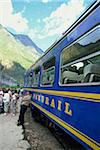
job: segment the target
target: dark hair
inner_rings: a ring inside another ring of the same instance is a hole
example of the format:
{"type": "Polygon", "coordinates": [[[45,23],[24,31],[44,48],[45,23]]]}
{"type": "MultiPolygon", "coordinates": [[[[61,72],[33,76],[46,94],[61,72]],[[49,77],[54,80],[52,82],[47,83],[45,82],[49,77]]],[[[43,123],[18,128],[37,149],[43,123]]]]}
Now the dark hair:
{"type": "Polygon", "coordinates": [[[4,89],[4,93],[7,93],[8,91],[8,89],[4,89]]]}
{"type": "Polygon", "coordinates": [[[17,90],[15,90],[15,93],[17,93],[17,90]]]}

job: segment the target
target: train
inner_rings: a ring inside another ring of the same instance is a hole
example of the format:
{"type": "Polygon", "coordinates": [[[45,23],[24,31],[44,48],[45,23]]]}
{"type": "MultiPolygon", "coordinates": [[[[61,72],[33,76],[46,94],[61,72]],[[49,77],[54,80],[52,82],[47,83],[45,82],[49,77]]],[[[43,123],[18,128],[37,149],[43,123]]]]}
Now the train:
{"type": "Polygon", "coordinates": [[[74,139],[84,146],[87,149],[91,149],[100,150],[100,1],[97,0],[65,31],[61,38],[50,46],[46,51],[42,57],[37,60],[35,64],[30,67],[25,74],[24,81],[24,91],[31,91],[32,95],[31,106],[33,112],[36,111],[40,114],[44,115],[47,119],[60,128],[74,139]]]}

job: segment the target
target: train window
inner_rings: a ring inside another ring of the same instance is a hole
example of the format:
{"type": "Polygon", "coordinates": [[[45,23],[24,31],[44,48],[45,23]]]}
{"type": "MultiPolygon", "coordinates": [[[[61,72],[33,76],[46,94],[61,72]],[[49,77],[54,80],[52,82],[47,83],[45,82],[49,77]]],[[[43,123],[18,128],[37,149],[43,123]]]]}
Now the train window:
{"type": "Polygon", "coordinates": [[[90,56],[90,58],[77,63],[72,64],[67,66],[65,64],[65,66],[61,68],[61,84],[80,83],[98,82],[100,82],[100,55],[98,55],[96,56],[91,58],[90,56]]]}
{"type": "Polygon", "coordinates": [[[100,49],[100,35],[99,37],[100,31],[100,25],[79,40],[75,43],[69,47],[64,49],[61,54],[61,68],[60,83],[63,84],[74,83],[78,83],[85,82],[83,83],[90,82],[100,82],[100,55],[98,56],[95,56],[95,52],[96,53],[99,53],[100,49]],[[78,61],[80,58],[80,60],[82,59],[84,60],[86,56],[91,57],[91,54],[93,58],[88,59],[84,61],[79,62],[78,61]],[[78,63],[73,63],[71,62],[78,62],[78,63]],[[95,57],[94,58],[93,55],[94,54],[95,57]],[[70,64],[72,65],[67,65],[70,64]]]}
{"type": "Polygon", "coordinates": [[[24,79],[25,81],[25,86],[27,86],[28,87],[32,85],[31,82],[32,84],[32,74],[33,74],[31,70],[30,72],[26,72],[28,73],[26,74],[24,79]]]}
{"type": "Polygon", "coordinates": [[[46,86],[51,85],[53,85],[54,81],[55,67],[55,57],[52,58],[43,64],[42,77],[42,78],[41,84],[44,85],[48,85],[46,86]]]}
{"type": "Polygon", "coordinates": [[[28,85],[28,79],[27,74],[25,74],[24,79],[24,86],[27,87],[28,85]]]}
{"type": "Polygon", "coordinates": [[[32,71],[31,71],[28,76],[28,86],[32,86],[32,78],[33,74],[32,71]]]}
{"type": "Polygon", "coordinates": [[[33,86],[38,86],[39,82],[40,70],[39,66],[38,68],[35,69],[33,75],[33,82],[32,80],[33,84],[32,82],[33,86]]]}
{"type": "Polygon", "coordinates": [[[81,38],[81,39],[77,41],[72,45],[71,46],[64,49],[61,54],[61,66],[62,66],[78,59],[84,57],[82,56],[86,56],[92,53],[96,52],[100,50],[100,26],[97,26],[97,27],[86,35],[81,38]]]}

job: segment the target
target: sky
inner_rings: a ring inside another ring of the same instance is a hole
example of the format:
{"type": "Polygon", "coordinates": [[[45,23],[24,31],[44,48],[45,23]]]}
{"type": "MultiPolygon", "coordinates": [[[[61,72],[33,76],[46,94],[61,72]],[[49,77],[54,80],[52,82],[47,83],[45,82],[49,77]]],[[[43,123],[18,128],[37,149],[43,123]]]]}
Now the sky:
{"type": "Polygon", "coordinates": [[[0,0],[0,24],[7,28],[9,31],[15,34],[24,34],[29,36],[33,41],[38,46],[44,51],[49,48],[52,44],[62,36],[62,33],[68,29],[79,17],[95,0],[0,0]]]}

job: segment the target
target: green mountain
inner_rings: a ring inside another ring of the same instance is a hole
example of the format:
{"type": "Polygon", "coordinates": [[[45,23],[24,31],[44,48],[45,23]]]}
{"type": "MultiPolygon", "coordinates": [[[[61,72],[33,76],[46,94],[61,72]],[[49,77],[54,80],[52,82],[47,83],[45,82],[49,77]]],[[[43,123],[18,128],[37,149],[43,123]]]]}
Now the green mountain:
{"type": "Polygon", "coordinates": [[[31,65],[42,55],[34,48],[31,48],[22,44],[22,43],[16,40],[5,28],[0,25],[0,75],[4,77],[6,76],[10,76],[10,77],[15,79],[16,80],[20,83],[21,82],[23,82],[23,77],[26,70],[31,65]]]}

